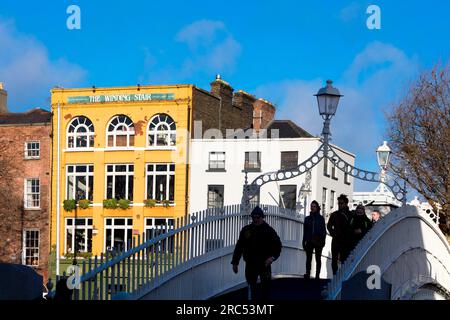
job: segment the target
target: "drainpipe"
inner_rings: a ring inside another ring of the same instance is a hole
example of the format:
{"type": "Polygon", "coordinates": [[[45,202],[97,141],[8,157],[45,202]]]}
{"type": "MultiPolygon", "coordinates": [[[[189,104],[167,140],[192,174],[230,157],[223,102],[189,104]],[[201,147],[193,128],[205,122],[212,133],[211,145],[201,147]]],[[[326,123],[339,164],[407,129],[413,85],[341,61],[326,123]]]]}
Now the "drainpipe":
{"type": "Polygon", "coordinates": [[[185,216],[188,216],[189,212],[188,208],[190,199],[189,198],[189,178],[190,169],[189,171],[190,155],[190,144],[192,132],[191,133],[192,126],[191,121],[191,101],[189,98],[188,105],[188,117],[187,121],[188,129],[187,127],[186,156],[186,170],[185,174],[186,178],[185,183],[185,216]]]}
{"type": "Polygon", "coordinates": [[[222,96],[219,96],[219,102],[220,100],[219,109],[219,131],[221,131],[221,118],[222,102],[222,96]]]}
{"type": "Polygon", "coordinates": [[[57,110],[57,167],[56,190],[56,245],[56,277],[58,280],[60,273],[60,104],[58,101],[57,110]]]}

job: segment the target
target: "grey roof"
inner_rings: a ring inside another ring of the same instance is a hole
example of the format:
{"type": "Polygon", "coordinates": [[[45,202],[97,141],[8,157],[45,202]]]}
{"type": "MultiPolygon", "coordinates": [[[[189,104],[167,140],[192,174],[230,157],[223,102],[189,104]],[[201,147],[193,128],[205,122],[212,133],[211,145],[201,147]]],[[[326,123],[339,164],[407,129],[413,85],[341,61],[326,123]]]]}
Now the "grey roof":
{"type": "Polygon", "coordinates": [[[13,124],[22,125],[28,125],[40,123],[50,123],[51,121],[52,113],[43,109],[37,108],[21,113],[9,113],[11,112],[4,113],[0,113],[0,125],[15,125],[13,124]]]}
{"type": "Polygon", "coordinates": [[[271,130],[278,130],[279,138],[310,138],[315,137],[308,132],[300,127],[290,120],[273,120],[263,129],[267,129],[267,134],[268,138],[271,138],[271,130]]]}

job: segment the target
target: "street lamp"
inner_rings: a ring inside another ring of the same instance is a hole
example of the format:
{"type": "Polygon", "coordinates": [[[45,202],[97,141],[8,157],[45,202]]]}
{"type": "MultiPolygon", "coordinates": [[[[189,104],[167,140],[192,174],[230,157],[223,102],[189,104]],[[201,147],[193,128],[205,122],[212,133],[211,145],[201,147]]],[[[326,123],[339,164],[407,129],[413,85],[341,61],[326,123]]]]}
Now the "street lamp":
{"type": "Polygon", "coordinates": [[[241,203],[245,211],[249,211],[249,200],[259,194],[260,188],[267,183],[280,181],[293,178],[303,174],[309,171],[323,160],[334,162],[336,167],[348,175],[361,180],[373,182],[381,182],[380,187],[386,185],[393,193],[397,200],[406,201],[406,188],[401,186],[396,179],[385,180],[385,172],[387,168],[391,151],[386,142],[377,149],[377,154],[378,162],[383,171],[379,179],[379,173],[368,171],[358,168],[344,160],[329,142],[329,136],[331,135],[330,126],[331,119],[336,113],[340,98],[342,97],[338,89],[333,87],[331,80],[327,80],[327,85],[319,90],[316,94],[319,112],[324,120],[324,124],[322,132],[323,139],[319,149],[307,159],[294,168],[282,169],[277,171],[264,173],[257,177],[249,185],[247,181],[247,172],[245,176],[245,186],[241,203]]]}
{"type": "Polygon", "coordinates": [[[326,144],[328,143],[328,138],[331,133],[330,128],[330,120],[336,113],[339,101],[342,96],[337,88],[333,87],[332,84],[333,83],[330,79],[325,82],[327,83],[326,87],[319,89],[318,93],[314,95],[317,99],[318,106],[320,114],[324,120],[324,125],[322,133],[326,144]]]}
{"type": "Polygon", "coordinates": [[[376,149],[377,156],[377,160],[379,165],[384,172],[386,170],[389,163],[389,159],[391,152],[391,150],[387,144],[387,141],[383,141],[383,145],[379,146],[377,150],[376,149]]]}

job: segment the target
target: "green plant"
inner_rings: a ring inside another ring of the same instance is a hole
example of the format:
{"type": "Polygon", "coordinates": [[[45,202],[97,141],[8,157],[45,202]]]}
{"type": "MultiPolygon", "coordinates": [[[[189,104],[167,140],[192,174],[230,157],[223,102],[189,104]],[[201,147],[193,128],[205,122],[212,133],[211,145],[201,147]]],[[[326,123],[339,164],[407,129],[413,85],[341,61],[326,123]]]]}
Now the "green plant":
{"type": "Polygon", "coordinates": [[[69,200],[64,200],[63,205],[65,211],[69,212],[75,209],[76,207],[76,200],[72,199],[67,199],[69,200]]]}
{"type": "Polygon", "coordinates": [[[161,203],[164,207],[168,208],[170,206],[171,202],[168,200],[162,200],[161,203]]]}
{"type": "MultiPolygon", "coordinates": [[[[93,256],[91,252],[77,252],[76,256],[78,257],[76,258],[82,258],[87,259],[92,257],[93,256]]],[[[66,253],[65,256],[66,259],[73,259],[75,255],[74,253],[66,253]]]]}
{"type": "Polygon", "coordinates": [[[145,207],[154,207],[156,204],[156,200],[152,199],[147,199],[145,200],[144,201],[145,207]]]}
{"type": "Polygon", "coordinates": [[[112,198],[114,199],[107,199],[103,200],[103,207],[107,209],[116,209],[118,207],[118,203],[116,199],[112,198]]]}
{"type": "Polygon", "coordinates": [[[131,201],[127,199],[120,199],[118,202],[118,206],[122,209],[124,210],[129,208],[130,206],[131,201]]]}
{"type": "Polygon", "coordinates": [[[90,204],[90,201],[86,199],[81,199],[83,200],[79,200],[78,203],[78,204],[81,209],[85,209],[89,208],[90,204]]]}

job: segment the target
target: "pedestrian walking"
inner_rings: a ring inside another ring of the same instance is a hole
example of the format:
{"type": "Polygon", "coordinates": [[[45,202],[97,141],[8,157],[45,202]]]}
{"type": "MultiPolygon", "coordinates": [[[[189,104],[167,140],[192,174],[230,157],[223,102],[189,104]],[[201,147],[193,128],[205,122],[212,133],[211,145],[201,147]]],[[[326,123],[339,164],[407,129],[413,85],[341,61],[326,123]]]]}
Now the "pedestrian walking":
{"type": "Polygon", "coordinates": [[[253,300],[257,297],[256,292],[256,285],[258,277],[261,279],[261,298],[265,300],[269,298],[269,294],[271,278],[271,264],[280,256],[281,250],[281,241],[275,230],[264,221],[264,211],[257,205],[251,213],[252,223],[243,227],[240,233],[239,238],[236,244],[231,263],[234,274],[238,272],[238,264],[242,255],[246,264],[245,269],[245,277],[249,287],[249,299],[253,300]]]}
{"type": "Polygon", "coordinates": [[[315,279],[320,279],[321,263],[321,258],[322,250],[325,245],[326,237],[326,230],[325,221],[324,217],[320,214],[320,207],[317,201],[311,201],[310,210],[310,216],[305,217],[303,233],[303,239],[302,244],[307,256],[306,263],[306,272],[304,276],[305,279],[309,279],[311,270],[313,252],[314,250],[315,256],[316,266],[315,279]]]}
{"type": "Polygon", "coordinates": [[[346,195],[342,194],[338,198],[338,210],[331,214],[327,224],[327,228],[329,232],[333,239],[332,240],[331,250],[332,254],[332,267],[333,275],[337,274],[338,266],[338,260],[342,263],[347,259],[351,245],[351,237],[350,221],[352,214],[349,209],[348,204],[349,201],[346,195]]]}
{"type": "Polygon", "coordinates": [[[355,213],[352,216],[350,220],[350,226],[352,234],[352,243],[351,250],[353,250],[361,239],[362,239],[372,226],[371,220],[366,216],[365,211],[365,207],[361,204],[356,207],[355,213]]]}

